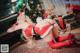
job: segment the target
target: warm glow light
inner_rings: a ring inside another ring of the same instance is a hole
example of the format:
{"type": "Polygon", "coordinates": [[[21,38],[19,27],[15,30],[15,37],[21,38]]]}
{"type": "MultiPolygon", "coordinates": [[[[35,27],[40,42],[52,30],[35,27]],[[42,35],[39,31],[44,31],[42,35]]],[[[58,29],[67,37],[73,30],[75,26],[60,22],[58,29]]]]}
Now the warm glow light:
{"type": "Polygon", "coordinates": [[[14,2],[18,0],[16,0],[11,0],[11,2],[14,2]]]}

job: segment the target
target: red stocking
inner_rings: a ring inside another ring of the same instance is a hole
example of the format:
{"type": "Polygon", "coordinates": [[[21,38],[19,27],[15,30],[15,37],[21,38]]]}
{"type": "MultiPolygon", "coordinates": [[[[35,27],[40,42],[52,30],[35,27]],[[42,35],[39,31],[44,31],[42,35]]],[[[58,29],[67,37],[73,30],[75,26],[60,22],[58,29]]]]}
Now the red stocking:
{"type": "Polygon", "coordinates": [[[59,42],[72,39],[74,36],[75,35],[70,34],[66,36],[58,37],[57,39],[59,42]]]}
{"type": "Polygon", "coordinates": [[[61,48],[62,47],[71,45],[73,42],[72,40],[67,40],[69,41],[61,42],[54,43],[54,41],[52,41],[48,42],[49,46],[53,48],[61,48]]]}

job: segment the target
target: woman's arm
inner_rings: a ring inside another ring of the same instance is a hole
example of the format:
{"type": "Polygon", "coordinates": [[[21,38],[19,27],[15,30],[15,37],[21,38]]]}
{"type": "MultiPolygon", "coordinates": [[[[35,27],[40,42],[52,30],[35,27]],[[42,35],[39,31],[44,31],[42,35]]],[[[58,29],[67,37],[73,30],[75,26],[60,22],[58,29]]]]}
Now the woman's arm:
{"type": "Polygon", "coordinates": [[[9,33],[13,32],[17,30],[21,29],[21,28],[18,23],[16,23],[12,25],[7,31],[9,33]]]}

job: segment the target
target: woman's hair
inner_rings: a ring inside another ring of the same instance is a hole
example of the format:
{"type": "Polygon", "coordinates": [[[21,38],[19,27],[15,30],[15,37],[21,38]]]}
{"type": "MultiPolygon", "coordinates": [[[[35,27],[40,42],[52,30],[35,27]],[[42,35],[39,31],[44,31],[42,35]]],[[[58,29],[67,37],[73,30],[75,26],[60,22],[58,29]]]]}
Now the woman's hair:
{"type": "Polygon", "coordinates": [[[45,12],[44,8],[43,10],[42,8],[41,13],[44,14],[45,12]]]}
{"type": "Polygon", "coordinates": [[[20,10],[21,12],[25,12],[24,11],[26,7],[27,6],[23,5],[20,10]]]}
{"type": "Polygon", "coordinates": [[[51,18],[52,19],[56,18],[56,15],[52,15],[51,18]]]}
{"type": "Polygon", "coordinates": [[[58,15],[58,17],[62,17],[62,15],[58,15]]]}

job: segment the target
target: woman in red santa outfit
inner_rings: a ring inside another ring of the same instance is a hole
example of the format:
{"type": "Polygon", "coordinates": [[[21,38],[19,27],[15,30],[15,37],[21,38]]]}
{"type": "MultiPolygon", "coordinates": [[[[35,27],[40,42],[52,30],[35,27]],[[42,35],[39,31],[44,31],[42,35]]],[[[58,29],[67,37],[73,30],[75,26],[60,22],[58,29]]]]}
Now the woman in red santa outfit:
{"type": "Polygon", "coordinates": [[[32,45],[30,45],[32,42],[32,29],[34,25],[34,24],[31,23],[27,21],[24,15],[24,11],[23,13],[22,10],[20,10],[18,15],[17,22],[12,25],[7,31],[9,33],[13,32],[17,30],[22,29],[22,34],[28,42],[28,44],[27,45],[32,47],[32,45]]]}
{"type": "MultiPolygon", "coordinates": [[[[18,29],[22,29],[23,36],[28,40],[28,44],[27,44],[29,47],[33,47],[33,45],[36,45],[34,44],[32,39],[33,39],[33,36],[32,36],[34,33],[32,31],[35,31],[36,34],[39,35],[41,38],[40,40],[42,40],[44,42],[48,43],[49,46],[53,48],[60,48],[64,46],[68,46],[72,44],[72,40],[71,39],[70,40],[69,39],[67,40],[67,38],[59,37],[57,38],[57,41],[56,41],[56,36],[55,36],[56,34],[54,35],[54,32],[57,32],[56,24],[54,24],[53,20],[50,19],[44,19],[43,21],[41,18],[40,18],[37,20],[37,24],[35,26],[33,24],[29,23],[25,20],[24,17],[23,17],[21,12],[19,12],[20,14],[19,14],[19,18],[23,19],[23,20],[18,20],[17,23],[13,25],[12,27],[8,29],[7,32],[12,32],[18,30],[18,29]],[[66,39],[67,41],[65,41],[66,39]]],[[[70,38],[72,38],[70,37],[70,38]]],[[[69,37],[68,37],[69,38],[69,37]]]]}
{"type": "Polygon", "coordinates": [[[56,25],[53,20],[49,19],[43,19],[43,20],[40,18],[38,18],[37,21],[37,23],[34,28],[35,33],[39,35],[37,36],[40,36],[42,41],[46,42],[46,44],[47,42],[49,46],[53,48],[60,48],[65,46],[69,46],[69,45],[73,44],[73,41],[71,40],[72,36],[62,36],[64,37],[55,36],[58,34],[58,30],[56,25]]]}

